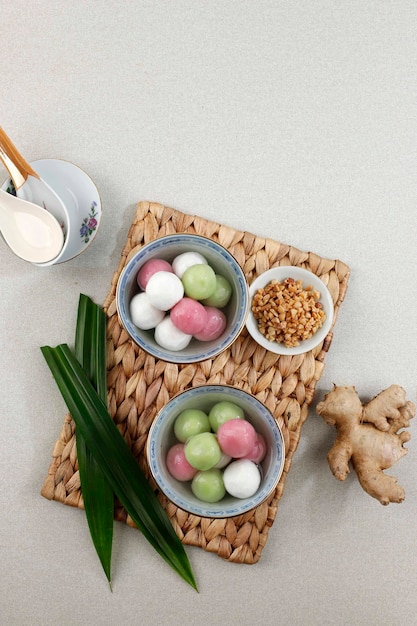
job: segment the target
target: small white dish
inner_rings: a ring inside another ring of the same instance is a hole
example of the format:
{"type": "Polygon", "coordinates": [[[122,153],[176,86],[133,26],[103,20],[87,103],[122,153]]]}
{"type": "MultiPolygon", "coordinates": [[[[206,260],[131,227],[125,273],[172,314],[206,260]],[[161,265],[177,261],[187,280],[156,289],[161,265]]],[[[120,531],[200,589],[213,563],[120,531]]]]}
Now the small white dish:
{"type": "Polygon", "coordinates": [[[332,325],[334,313],[333,301],[330,293],[326,286],[317,275],[305,269],[295,266],[279,266],[266,271],[256,278],[249,287],[250,307],[246,323],[247,329],[252,338],[260,345],[273,353],[285,355],[293,355],[305,353],[311,350],[323,342],[330,330],[332,325]],[[296,281],[301,280],[304,288],[310,285],[321,294],[319,300],[327,317],[323,324],[311,338],[301,341],[298,346],[291,347],[287,347],[282,343],[270,341],[259,331],[257,321],[251,309],[253,298],[258,289],[263,288],[273,280],[277,280],[282,283],[286,278],[292,278],[296,281]]]}
{"type": "MultiPolygon", "coordinates": [[[[62,225],[66,231],[64,245],[59,255],[49,262],[33,264],[42,267],[50,266],[68,261],[85,251],[95,238],[101,221],[102,212],[100,196],[92,179],[79,167],[68,161],[56,159],[42,159],[31,162],[31,165],[59,196],[62,200],[67,210],[68,216],[68,224],[62,225]]],[[[13,186],[9,177],[2,185],[3,190],[13,192],[13,186]]]]}

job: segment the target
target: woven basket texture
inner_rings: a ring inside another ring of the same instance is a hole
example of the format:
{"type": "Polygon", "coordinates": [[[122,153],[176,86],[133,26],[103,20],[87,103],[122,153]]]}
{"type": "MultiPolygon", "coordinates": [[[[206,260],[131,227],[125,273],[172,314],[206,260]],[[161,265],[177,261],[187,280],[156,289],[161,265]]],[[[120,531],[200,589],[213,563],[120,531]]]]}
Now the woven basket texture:
{"type": "MultiPolygon", "coordinates": [[[[324,368],[325,356],[331,344],[337,315],[346,293],[350,270],[342,261],[323,258],[312,252],[304,252],[291,246],[235,229],[152,202],[139,202],[118,266],[113,276],[110,289],[103,306],[107,316],[107,358],[109,411],[144,472],[155,487],[149,474],[145,453],[148,431],[158,411],[176,394],[190,387],[208,384],[227,384],[240,388],[254,395],[269,408],[282,429],[286,451],[284,470],[276,489],[266,501],[247,514],[228,519],[210,519],[194,516],[178,508],[158,492],[158,496],[183,544],[199,547],[231,562],[252,564],[258,562],[277,514],[278,506],[315,390],[324,368]],[[332,328],[322,344],[310,352],[293,356],[276,355],[259,346],[244,329],[232,346],[217,357],[197,364],[175,365],[157,360],[143,352],[128,336],[118,320],[115,298],[118,279],[127,262],[145,244],[159,237],[180,232],[193,233],[211,238],[229,250],[243,269],[249,284],[262,272],[279,265],[300,266],[318,275],[327,286],[332,296],[335,312],[332,328]]],[[[71,416],[66,414],[60,435],[54,446],[49,470],[41,490],[43,497],[83,509],[77,460],[74,425],[71,416]]],[[[115,519],[135,526],[124,509],[116,502],[115,519]]]]}

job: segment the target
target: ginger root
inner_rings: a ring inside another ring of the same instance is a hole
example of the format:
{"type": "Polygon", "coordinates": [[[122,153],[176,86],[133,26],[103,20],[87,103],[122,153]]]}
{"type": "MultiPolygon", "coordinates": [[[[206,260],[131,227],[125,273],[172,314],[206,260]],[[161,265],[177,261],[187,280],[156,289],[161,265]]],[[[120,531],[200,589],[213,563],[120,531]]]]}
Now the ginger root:
{"type": "Polygon", "coordinates": [[[415,405],[406,399],[406,391],[398,385],[392,385],[366,404],[362,404],[354,386],[335,386],[316,407],[317,413],[322,416],[327,423],[336,427],[337,432],[336,441],[326,457],[333,475],[343,482],[349,472],[349,463],[351,462],[363,489],[382,504],[387,506],[390,502],[401,503],[405,497],[404,489],[397,482],[395,477],[384,474],[383,471],[391,466],[409,451],[402,445],[412,438],[409,432],[399,430],[408,426],[416,411],[415,405]]]}

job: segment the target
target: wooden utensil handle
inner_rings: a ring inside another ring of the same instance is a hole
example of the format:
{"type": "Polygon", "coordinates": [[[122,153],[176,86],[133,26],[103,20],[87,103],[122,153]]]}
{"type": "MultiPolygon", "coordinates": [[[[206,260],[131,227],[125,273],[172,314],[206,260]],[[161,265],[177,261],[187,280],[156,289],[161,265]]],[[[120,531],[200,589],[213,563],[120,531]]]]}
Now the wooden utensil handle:
{"type": "Polygon", "coordinates": [[[40,177],[18,151],[3,129],[0,126],[0,158],[10,175],[16,189],[19,189],[26,181],[28,176],[31,175],[39,179],[40,177]]]}

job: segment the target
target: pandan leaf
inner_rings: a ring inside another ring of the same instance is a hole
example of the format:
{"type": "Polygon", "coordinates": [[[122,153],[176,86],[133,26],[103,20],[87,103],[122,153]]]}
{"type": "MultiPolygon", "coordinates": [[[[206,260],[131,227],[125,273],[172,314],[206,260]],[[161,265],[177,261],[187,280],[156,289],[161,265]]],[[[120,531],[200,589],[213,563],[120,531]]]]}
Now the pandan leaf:
{"type": "Polygon", "coordinates": [[[195,579],[188,557],[163,508],[114,422],[111,418],[104,403],[95,390],[83,369],[67,345],[63,344],[53,348],[47,345],[41,348],[43,354],[53,375],[76,426],[81,432],[87,446],[110,483],[115,494],[147,540],[170,566],[189,584],[197,590],[195,579]]]}
{"type": "MultiPolygon", "coordinates": [[[[111,587],[111,562],[114,518],[114,496],[112,488],[105,475],[87,446],[78,427],[75,432],[78,463],[84,507],[91,537],[101,564],[111,587]]],[[[75,341],[75,355],[101,399],[107,406],[106,357],[106,317],[104,311],[85,295],[81,293],[79,301],[75,341]]]]}

